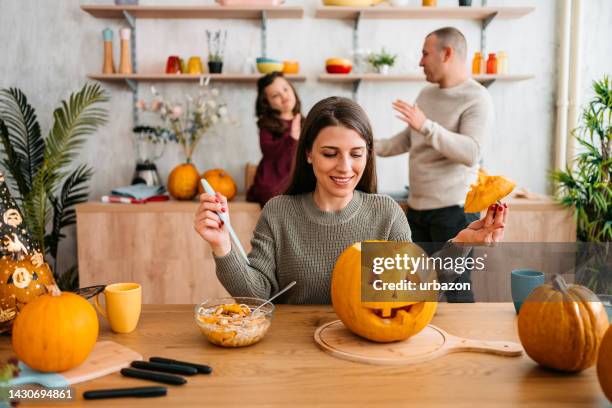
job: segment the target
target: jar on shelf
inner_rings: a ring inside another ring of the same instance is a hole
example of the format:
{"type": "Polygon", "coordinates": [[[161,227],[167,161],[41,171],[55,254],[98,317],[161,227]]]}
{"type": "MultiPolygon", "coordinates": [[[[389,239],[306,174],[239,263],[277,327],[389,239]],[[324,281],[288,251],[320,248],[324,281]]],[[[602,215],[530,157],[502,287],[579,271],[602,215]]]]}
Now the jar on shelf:
{"type": "Polygon", "coordinates": [[[497,74],[497,58],[495,53],[489,53],[489,54],[486,66],[486,74],[497,74]]]}
{"type": "Polygon", "coordinates": [[[474,75],[478,75],[483,73],[484,60],[481,52],[475,52],[474,57],[472,61],[472,74],[474,75]]]}
{"type": "Polygon", "coordinates": [[[498,52],[497,73],[500,74],[507,75],[508,73],[508,58],[507,54],[503,51],[498,52]]]}

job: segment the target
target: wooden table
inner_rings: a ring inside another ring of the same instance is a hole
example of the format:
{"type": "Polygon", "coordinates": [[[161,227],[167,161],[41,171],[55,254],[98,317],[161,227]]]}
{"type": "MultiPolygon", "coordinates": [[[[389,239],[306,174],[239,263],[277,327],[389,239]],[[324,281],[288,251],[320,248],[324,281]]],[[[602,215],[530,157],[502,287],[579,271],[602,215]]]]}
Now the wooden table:
{"type": "MultiPolygon", "coordinates": [[[[110,339],[142,353],[145,358],[155,355],[210,364],[214,370],[212,375],[192,377],[185,386],[168,386],[168,395],[162,398],[85,401],[81,399],[83,391],[92,389],[155,385],[147,381],[125,378],[115,374],[75,386],[79,399],[70,404],[55,404],[61,406],[115,407],[183,407],[190,406],[213,407],[262,406],[295,407],[384,407],[388,406],[449,407],[498,407],[502,406],[559,407],[602,407],[609,406],[599,386],[594,367],[575,375],[565,375],[540,368],[526,356],[512,358],[474,353],[455,353],[430,362],[409,366],[373,366],[338,359],[318,350],[312,336],[317,326],[336,318],[330,306],[278,306],[270,331],[260,343],[243,349],[225,349],[209,344],[195,327],[192,305],[145,305],[139,325],[135,332],[125,335],[112,334],[106,323],[101,321],[100,339],[110,339]]],[[[432,322],[452,334],[478,339],[518,341],[514,309],[511,303],[441,304],[432,322]]],[[[0,340],[0,358],[7,358],[11,353],[9,338],[3,336],[0,340]]]]}

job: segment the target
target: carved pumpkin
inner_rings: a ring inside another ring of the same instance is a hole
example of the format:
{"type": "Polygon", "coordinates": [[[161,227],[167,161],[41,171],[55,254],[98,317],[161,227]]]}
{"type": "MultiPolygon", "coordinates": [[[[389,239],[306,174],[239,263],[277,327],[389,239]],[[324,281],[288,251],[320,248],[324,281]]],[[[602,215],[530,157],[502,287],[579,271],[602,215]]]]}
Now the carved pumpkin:
{"type": "MultiPolygon", "coordinates": [[[[202,174],[202,178],[206,179],[213,189],[226,197],[228,201],[232,200],[236,196],[237,190],[237,186],[236,184],[229,174],[222,169],[211,169],[202,174]]],[[[199,183],[198,188],[199,194],[203,194],[203,187],[199,183]]]]}
{"type": "Polygon", "coordinates": [[[467,194],[465,202],[464,211],[470,213],[480,212],[486,209],[493,204],[510,194],[516,185],[516,183],[502,176],[488,176],[483,169],[479,170],[477,183],[471,185],[470,190],[467,194]]]}
{"type": "Polygon", "coordinates": [[[10,331],[15,318],[22,308],[29,302],[41,295],[47,293],[47,286],[55,284],[51,270],[46,263],[37,243],[33,241],[25,224],[24,219],[7,186],[4,175],[0,172],[0,332],[10,331]]]}
{"type": "Polygon", "coordinates": [[[601,343],[598,356],[597,365],[597,373],[599,381],[604,393],[609,401],[612,402],[612,326],[608,328],[608,329],[601,343]]]}
{"type": "Polygon", "coordinates": [[[596,361],[598,349],[605,332],[609,326],[607,314],[603,305],[598,299],[595,294],[585,287],[574,284],[568,286],[560,275],[555,275],[551,284],[545,284],[538,287],[533,290],[521,307],[518,319],[518,331],[521,342],[528,355],[535,361],[543,366],[567,372],[577,372],[592,366],[596,361]]]}
{"type": "MultiPolygon", "coordinates": [[[[427,326],[433,317],[437,307],[437,302],[361,302],[361,243],[357,243],[344,251],[337,260],[333,272],[331,288],[332,302],[334,310],[346,327],[354,333],[367,339],[378,342],[390,342],[404,340],[418,333],[427,326]]],[[[419,256],[422,252],[410,254],[412,256],[419,256]]]]}
{"type": "Polygon", "coordinates": [[[172,197],[178,200],[192,200],[196,195],[199,182],[200,176],[195,166],[190,163],[184,163],[174,168],[171,172],[168,179],[168,191],[172,197]]]}
{"type": "Polygon", "coordinates": [[[87,300],[73,293],[55,291],[39,297],[26,305],[16,319],[13,326],[12,341],[14,350],[18,358],[30,367],[36,370],[46,372],[61,372],[78,366],[85,360],[92,350],[96,342],[99,328],[97,316],[93,307],[87,300]]]}

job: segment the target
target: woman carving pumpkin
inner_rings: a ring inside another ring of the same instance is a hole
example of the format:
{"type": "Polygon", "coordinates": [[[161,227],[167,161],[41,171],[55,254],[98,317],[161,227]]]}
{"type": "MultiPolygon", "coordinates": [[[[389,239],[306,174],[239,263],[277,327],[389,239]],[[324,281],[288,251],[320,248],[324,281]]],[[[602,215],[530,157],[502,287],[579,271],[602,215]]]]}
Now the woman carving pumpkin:
{"type": "MultiPolygon", "coordinates": [[[[399,205],[389,197],[376,194],[376,176],[372,129],[366,114],[358,104],[347,98],[331,97],[319,102],[312,108],[305,121],[298,143],[293,173],[286,194],[274,198],[265,205],[255,230],[248,264],[231,244],[229,233],[214,211],[228,212],[227,199],[221,195],[201,194],[194,225],[196,230],[210,245],[215,257],[218,278],[231,295],[236,296],[269,297],[294,280],[298,284],[280,299],[286,303],[299,304],[328,304],[331,300],[330,290],[332,269],[339,255],[355,242],[369,240],[411,241],[411,232],[405,215],[399,205]]],[[[483,219],[473,222],[452,240],[459,243],[488,243],[502,240],[508,210],[503,206],[491,206],[483,219]]]]}

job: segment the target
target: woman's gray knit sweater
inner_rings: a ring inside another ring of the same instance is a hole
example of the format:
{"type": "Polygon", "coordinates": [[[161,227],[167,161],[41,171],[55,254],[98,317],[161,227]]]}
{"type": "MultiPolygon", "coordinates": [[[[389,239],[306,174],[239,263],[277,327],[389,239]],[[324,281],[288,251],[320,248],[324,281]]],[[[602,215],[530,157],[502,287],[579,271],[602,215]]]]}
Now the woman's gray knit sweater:
{"type": "Polygon", "coordinates": [[[312,193],[293,196],[286,195],[275,197],[266,204],[256,227],[252,241],[252,250],[248,256],[250,267],[234,248],[224,257],[215,257],[218,277],[226,289],[234,296],[269,297],[294,280],[298,283],[280,298],[280,302],[295,304],[327,304],[331,302],[331,276],[336,260],[345,249],[356,242],[370,240],[411,241],[411,233],[406,217],[399,205],[387,196],[364,193],[356,190],[350,203],[339,212],[323,212],[314,203],[312,193]]]}

